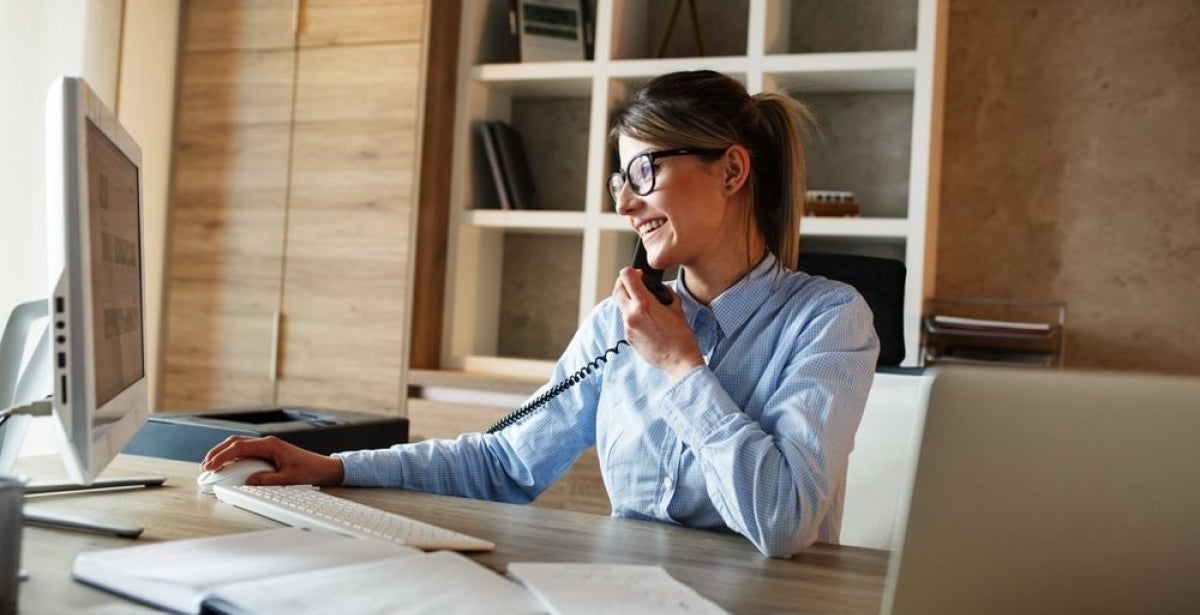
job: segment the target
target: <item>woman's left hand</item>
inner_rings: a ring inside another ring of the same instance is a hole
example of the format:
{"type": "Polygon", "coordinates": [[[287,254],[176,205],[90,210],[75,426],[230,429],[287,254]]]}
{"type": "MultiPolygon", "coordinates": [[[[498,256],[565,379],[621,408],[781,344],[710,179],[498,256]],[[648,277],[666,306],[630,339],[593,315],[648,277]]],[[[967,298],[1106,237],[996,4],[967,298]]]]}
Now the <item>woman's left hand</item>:
{"type": "Polygon", "coordinates": [[[704,361],[694,334],[686,322],[681,300],[673,290],[669,289],[673,301],[668,305],[663,305],[644,285],[641,271],[632,267],[625,267],[620,271],[611,296],[622,313],[628,343],[643,359],[665,371],[674,383],[704,361]]]}

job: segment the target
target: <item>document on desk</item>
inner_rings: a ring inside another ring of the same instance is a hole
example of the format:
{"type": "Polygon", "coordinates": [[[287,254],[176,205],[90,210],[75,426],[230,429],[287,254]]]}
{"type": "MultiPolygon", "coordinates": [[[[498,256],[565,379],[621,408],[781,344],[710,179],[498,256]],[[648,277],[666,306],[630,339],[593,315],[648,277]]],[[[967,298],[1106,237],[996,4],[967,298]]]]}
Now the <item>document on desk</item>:
{"type": "Polygon", "coordinates": [[[387,542],[350,538],[326,531],[295,528],[282,528],[229,535],[156,543],[80,554],[73,563],[74,579],[155,607],[182,613],[262,614],[395,613],[436,613],[478,611],[505,613],[543,613],[536,600],[522,587],[452,551],[428,553],[387,542]]]}
{"type": "Polygon", "coordinates": [[[675,579],[661,567],[644,565],[538,563],[513,563],[508,566],[508,575],[521,583],[542,601],[542,605],[553,615],[574,615],[579,614],[598,615],[661,614],[684,613],[691,615],[722,614],[727,612],[691,588],[675,579]]]}

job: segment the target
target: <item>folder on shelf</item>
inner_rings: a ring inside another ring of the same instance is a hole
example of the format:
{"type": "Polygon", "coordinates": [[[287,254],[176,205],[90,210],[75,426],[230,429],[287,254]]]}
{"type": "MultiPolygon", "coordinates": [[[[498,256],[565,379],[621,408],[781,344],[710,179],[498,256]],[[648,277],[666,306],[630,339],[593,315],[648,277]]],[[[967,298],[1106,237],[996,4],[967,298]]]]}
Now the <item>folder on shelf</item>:
{"type": "Polygon", "coordinates": [[[480,121],[476,127],[488,163],[488,173],[492,180],[491,184],[495,190],[495,200],[491,203],[504,210],[513,209],[513,200],[507,184],[495,128],[492,122],[486,121],[480,121]]]}
{"type": "Polygon", "coordinates": [[[928,323],[931,328],[940,332],[947,332],[960,331],[974,333],[989,333],[1015,335],[1044,335],[1052,332],[1054,326],[1050,323],[998,320],[961,317],[939,314],[935,314],[930,317],[928,323]]]}
{"type": "Polygon", "coordinates": [[[529,162],[521,135],[512,125],[501,121],[495,121],[491,123],[500,160],[504,184],[507,188],[512,209],[537,209],[538,203],[529,162]]]}

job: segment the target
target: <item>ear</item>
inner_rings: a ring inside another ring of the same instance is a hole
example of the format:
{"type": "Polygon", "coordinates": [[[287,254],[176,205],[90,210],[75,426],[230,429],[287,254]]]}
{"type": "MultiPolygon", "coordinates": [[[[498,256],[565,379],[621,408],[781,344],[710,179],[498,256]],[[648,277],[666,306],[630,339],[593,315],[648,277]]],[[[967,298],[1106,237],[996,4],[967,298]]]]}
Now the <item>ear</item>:
{"type": "Polygon", "coordinates": [[[750,163],[749,152],[743,145],[735,144],[727,149],[723,157],[723,187],[726,195],[730,196],[741,190],[749,178],[750,170],[750,163]]]}

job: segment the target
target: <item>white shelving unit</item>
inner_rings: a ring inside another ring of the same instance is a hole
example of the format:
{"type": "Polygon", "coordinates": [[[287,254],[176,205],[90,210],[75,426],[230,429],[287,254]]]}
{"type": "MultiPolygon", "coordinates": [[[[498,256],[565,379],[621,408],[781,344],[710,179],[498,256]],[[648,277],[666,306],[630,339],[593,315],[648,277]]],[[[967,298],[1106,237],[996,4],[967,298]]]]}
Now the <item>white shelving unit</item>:
{"type": "Polygon", "coordinates": [[[905,311],[906,365],[917,364],[922,303],[932,292],[940,134],[942,53],[945,35],[945,0],[893,0],[889,2],[846,2],[842,0],[698,0],[706,42],[719,41],[717,56],[689,57],[687,48],[672,48],[666,58],[652,58],[670,3],[638,0],[594,0],[595,60],[529,63],[501,62],[508,1],[466,0],[463,13],[453,169],[442,368],[544,377],[582,318],[609,294],[618,269],[628,263],[635,237],[622,217],[615,213],[603,185],[613,162],[608,140],[610,114],[635,90],[654,76],[678,70],[715,69],[743,81],[750,91],[788,91],[812,106],[822,126],[822,139],[810,145],[809,188],[855,190],[863,204],[861,218],[805,218],[802,223],[802,249],[884,255],[904,260],[908,271],[905,311]],[[475,141],[474,124],[481,119],[507,119],[523,133],[541,203],[539,211],[500,211],[490,200],[488,170],[475,141]]]}

